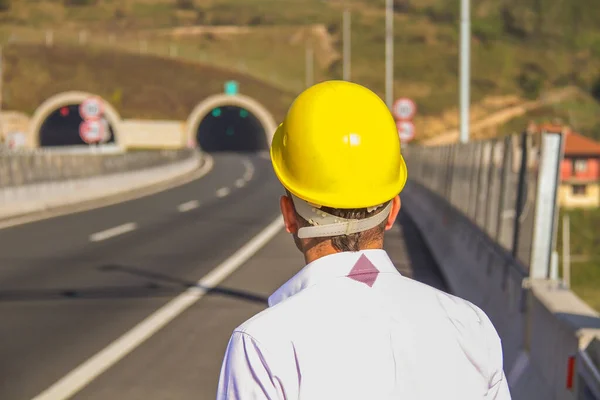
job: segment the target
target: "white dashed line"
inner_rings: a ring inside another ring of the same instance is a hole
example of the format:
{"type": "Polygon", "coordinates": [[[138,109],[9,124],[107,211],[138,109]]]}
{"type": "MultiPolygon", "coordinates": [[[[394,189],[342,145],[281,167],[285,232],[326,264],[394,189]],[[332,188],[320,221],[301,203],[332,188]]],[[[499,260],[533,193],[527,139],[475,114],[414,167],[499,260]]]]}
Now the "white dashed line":
{"type": "Polygon", "coordinates": [[[218,189],[216,192],[217,197],[221,198],[226,196],[230,193],[230,189],[226,187],[225,187],[218,189]]]}
{"type": "Polygon", "coordinates": [[[100,375],[118,362],[204,296],[205,293],[216,286],[241,266],[274,237],[283,227],[283,220],[279,216],[257,235],[202,279],[197,282],[197,286],[193,286],[173,299],[102,350],[77,367],[32,400],[64,400],[72,397],[100,375]]]}
{"type": "Polygon", "coordinates": [[[238,179],[237,181],[236,179],[235,185],[237,188],[241,188],[245,186],[246,182],[244,179],[238,179]]]}
{"type": "Polygon", "coordinates": [[[254,174],[255,169],[253,164],[252,164],[249,160],[246,159],[242,160],[243,164],[244,164],[245,170],[242,180],[243,178],[246,182],[247,181],[251,180],[254,174]]]}
{"type": "Polygon", "coordinates": [[[193,200],[181,204],[178,206],[178,210],[181,212],[186,212],[194,209],[199,207],[200,204],[198,200],[193,200]]]}
{"type": "Polygon", "coordinates": [[[122,225],[121,225],[99,232],[90,235],[89,240],[93,242],[96,242],[104,240],[135,230],[138,226],[134,223],[127,223],[122,225]]]}

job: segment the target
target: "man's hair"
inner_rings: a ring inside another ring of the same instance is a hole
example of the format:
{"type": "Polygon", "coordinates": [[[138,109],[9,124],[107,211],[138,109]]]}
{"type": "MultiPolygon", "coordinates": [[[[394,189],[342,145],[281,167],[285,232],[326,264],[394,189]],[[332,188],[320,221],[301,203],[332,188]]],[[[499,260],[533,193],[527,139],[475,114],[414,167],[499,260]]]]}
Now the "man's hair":
{"type": "MultiPolygon", "coordinates": [[[[387,220],[384,220],[380,225],[366,231],[345,235],[330,237],[312,238],[321,241],[331,240],[331,244],[336,250],[341,252],[348,251],[359,251],[361,246],[374,240],[384,233],[387,220]]],[[[367,208],[347,209],[339,209],[327,207],[321,207],[320,210],[335,216],[347,219],[364,219],[382,212],[389,202],[389,200],[376,210],[369,212],[367,208]]],[[[300,221],[302,226],[311,226],[308,222],[296,212],[296,218],[300,221]]],[[[288,191],[288,197],[292,197],[288,191]]]]}

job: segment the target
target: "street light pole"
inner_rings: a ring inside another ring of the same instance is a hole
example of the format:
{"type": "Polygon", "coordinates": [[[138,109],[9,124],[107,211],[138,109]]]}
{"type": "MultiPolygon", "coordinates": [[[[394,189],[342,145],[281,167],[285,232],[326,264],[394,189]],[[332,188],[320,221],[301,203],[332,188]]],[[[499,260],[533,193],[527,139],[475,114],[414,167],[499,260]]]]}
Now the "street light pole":
{"type": "Polygon", "coordinates": [[[313,52],[312,43],[308,43],[306,47],[306,51],[305,60],[306,63],[305,68],[305,84],[307,88],[313,85],[314,77],[314,57],[313,52]]]}
{"type": "Polygon", "coordinates": [[[470,0],[461,0],[461,4],[460,47],[460,143],[466,143],[469,141],[470,105],[470,40],[471,36],[470,29],[470,0]]]}
{"type": "Polygon", "coordinates": [[[386,105],[391,109],[393,104],[393,79],[394,75],[393,66],[394,59],[393,58],[394,54],[393,20],[394,14],[393,0],[386,0],[386,40],[385,47],[386,57],[385,88],[386,105]]]}
{"type": "Polygon", "coordinates": [[[351,17],[349,9],[345,9],[343,13],[343,80],[348,81],[350,80],[350,76],[351,62],[350,63],[351,55],[351,17]]]}

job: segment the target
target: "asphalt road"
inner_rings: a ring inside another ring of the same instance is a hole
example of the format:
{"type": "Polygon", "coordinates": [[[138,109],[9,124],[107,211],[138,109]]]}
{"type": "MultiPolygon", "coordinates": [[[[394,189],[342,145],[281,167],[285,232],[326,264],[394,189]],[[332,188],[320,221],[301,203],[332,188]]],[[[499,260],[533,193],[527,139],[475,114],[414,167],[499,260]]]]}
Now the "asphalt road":
{"type": "MultiPolygon", "coordinates": [[[[278,198],[282,191],[272,173],[269,161],[259,156],[216,155],[213,170],[203,178],[158,194],[90,211],[58,217],[0,230],[0,400],[32,399],[113,342],[195,283],[255,236],[278,215],[278,198]]],[[[267,296],[302,267],[302,259],[288,236],[283,231],[217,287],[103,373],[88,382],[73,398],[78,399],[213,399],[223,354],[232,329],[265,307],[267,296]]],[[[402,273],[440,288],[446,287],[414,225],[402,212],[397,226],[389,233],[386,248],[402,273]]]]}

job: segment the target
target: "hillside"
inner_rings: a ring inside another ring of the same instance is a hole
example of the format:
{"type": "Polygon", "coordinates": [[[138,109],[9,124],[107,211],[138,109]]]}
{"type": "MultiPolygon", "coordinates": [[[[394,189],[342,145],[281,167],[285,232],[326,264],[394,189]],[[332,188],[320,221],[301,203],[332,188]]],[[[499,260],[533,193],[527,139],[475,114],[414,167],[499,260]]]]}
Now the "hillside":
{"type": "Polygon", "coordinates": [[[293,96],[264,82],[237,73],[202,65],[170,59],[126,53],[117,53],[100,49],[91,50],[80,47],[56,46],[50,49],[39,45],[11,45],[5,53],[4,100],[6,108],[25,111],[30,114],[45,100],[54,94],[70,90],[82,90],[101,95],[117,108],[123,117],[136,118],[185,120],[194,107],[204,98],[223,91],[224,82],[233,78],[239,82],[241,92],[255,98],[265,105],[278,119],[282,118],[293,96]]]}
{"type": "MultiPolygon", "coordinates": [[[[257,78],[295,94],[305,86],[305,46],[310,41],[315,49],[315,76],[317,80],[341,77],[341,12],[346,5],[352,12],[352,80],[365,84],[383,96],[384,78],[384,0],[154,0],[65,0],[33,1],[0,0],[6,11],[0,11],[0,39],[11,47],[18,43],[42,43],[50,29],[54,45],[77,44],[80,32],[86,31],[82,45],[172,56],[230,69],[257,78]]],[[[474,104],[508,95],[534,99],[548,89],[574,84],[589,93],[600,87],[600,34],[600,9],[590,0],[473,0],[472,97],[474,104]]],[[[395,94],[413,97],[419,105],[417,128],[420,136],[430,136],[456,125],[457,84],[458,62],[457,56],[459,0],[395,0],[395,94]],[[443,111],[447,115],[440,120],[443,111]]],[[[165,108],[163,115],[172,112],[165,108]]]]}

